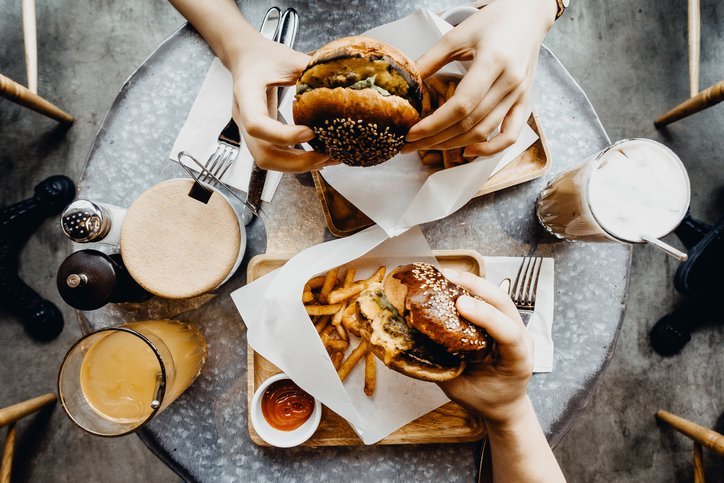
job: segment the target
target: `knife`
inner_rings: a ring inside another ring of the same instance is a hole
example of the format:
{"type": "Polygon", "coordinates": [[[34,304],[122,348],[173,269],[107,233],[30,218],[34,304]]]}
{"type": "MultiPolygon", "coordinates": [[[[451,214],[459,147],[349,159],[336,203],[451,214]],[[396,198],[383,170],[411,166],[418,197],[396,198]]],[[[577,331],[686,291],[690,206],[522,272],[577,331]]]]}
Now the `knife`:
{"type": "MultiPolygon", "coordinates": [[[[261,204],[261,199],[267,175],[267,171],[261,168],[254,162],[250,178],[246,203],[246,208],[243,214],[243,221],[246,226],[252,220],[254,215],[258,215],[261,204]]],[[[271,38],[275,41],[287,46],[293,48],[297,36],[299,19],[298,14],[293,8],[288,8],[283,12],[271,38]]],[[[271,31],[269,17],[274,8],[278,15],[279,9],[273,6],[267,13],[260,29],[261,33],[266,36],[267,33],[271,31]]],[[[277,109],[276,104],[277,100],[281,98],[285,88],[281,87],[277,89],[275,101],[270,104],[270,111],[276,113],[277,109]]]]}

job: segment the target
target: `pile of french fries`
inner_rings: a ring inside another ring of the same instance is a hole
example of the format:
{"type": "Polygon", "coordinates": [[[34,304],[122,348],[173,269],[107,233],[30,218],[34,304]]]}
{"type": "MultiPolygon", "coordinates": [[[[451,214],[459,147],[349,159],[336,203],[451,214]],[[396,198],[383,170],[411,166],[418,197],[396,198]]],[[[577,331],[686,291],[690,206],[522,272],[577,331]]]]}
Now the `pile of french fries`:
{"type": "Polygon", "coordinates": [[[345,360],[345,353],[351,344],[350,335],[361,337],[355,314],[355,300],[359,294],[373,283],[383,281],[387,267],[382,266],[368,279],[355,280],[356,270],[352,268],[347,268],[344,277],[340,280],[339,268],[335,268],[322,275],[312,278],[305,285],[302,297],[303,302],[341,380],[345,380],[353,368],[364,359],[365,371],[364,393],[371,397],[374,393],[376,385],[376,362],[366,342],[363,338],[345,360]]]}
{"type": "MultiPolygon", "coordinates": [[[[425,117],[429,115],[441,106],[454,95],[458,80],[446,82],[439,78],[434,76],[426,80],[423,88],[422,111],[422,116],[425,117]]],[[[463,156],[463,152],[464,148],[454,148],[449,150],[422,150],[418,151],[422,164],[431,167],[445,168],[445,169],[470,162],[473,158],[467,158],[463,156]]]]}

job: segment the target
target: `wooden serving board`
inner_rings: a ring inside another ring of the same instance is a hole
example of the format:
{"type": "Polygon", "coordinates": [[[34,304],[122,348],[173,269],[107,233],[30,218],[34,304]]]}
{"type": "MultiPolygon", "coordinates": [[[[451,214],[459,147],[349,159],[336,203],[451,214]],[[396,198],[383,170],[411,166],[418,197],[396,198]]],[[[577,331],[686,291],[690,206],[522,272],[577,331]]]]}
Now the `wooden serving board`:
{"type": "MultiPolygon", "coordinates": [[[[412,444],[469,442],[481,440],[486,433],[482,420],[454,402],[450,402],[415,420],[386,437],[376,444],[412,444]]],[[[323,405],[322,419],[319,427],[313,436],[304,445],[309,446],[348,446],[363,445],[363,443],[345,420],[323,405]]],[[[480,254],[471,250],[436,250],[434,253],[442,267],[467,271],[484,277],[484,260],[480,254]]],[[[257,387],[264,381],[273,375],[282,372],[275,366],[248,346],[247,351],[248,407],[251,408],[251,401],[257,387]]],[[[247,270],[247,279],[249,283],[282,266],[288,261],[289,257],[269,255],[259,255],[250,260],[247,270]]],[[[248,426],[251,439],[258,445],[270,446],[258,436],[249,419],[248,426]]]]}
{"type": "MultiPolygon", "coordinates": [[[[476,195],[480,196],[504,189],[540,177],[550,169],[551,160],[547,143],[535,110],[529,119],[528,124],[536,133],[540,137],[537,141],[505,167],[486,181],[476,195]]],[[[313,172],[313,178],[324,212],[327,225],[331,233],[338,237],[348,236],[372,225],[372,221],[324,180],[318,172],[313,172]]]]}

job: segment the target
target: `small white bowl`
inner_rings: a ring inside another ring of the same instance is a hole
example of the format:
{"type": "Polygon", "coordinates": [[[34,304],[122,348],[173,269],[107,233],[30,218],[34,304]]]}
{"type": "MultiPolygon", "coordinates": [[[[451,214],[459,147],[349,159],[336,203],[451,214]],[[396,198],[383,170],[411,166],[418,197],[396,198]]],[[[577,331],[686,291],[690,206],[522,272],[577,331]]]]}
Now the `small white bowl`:
{"type": "Polygon", "coordinates": [[[262,397],[267,388],[273,383],[280,380],[290,379],[286,374],[281,373],[271,377],[263,382],[257,389],[252,398],[250,410],[251,422],[254,429],[261,439],[269,444],[277,447],[286,448],[297,446],[305,442],[312,436],[319,426],[321,420],[322,410],[321,403],[314,397],[314,408],[309,418],[299,427],[290,431],[285,431],[279,430],[271,426],[266,420],[262,412],[261,403],[262,397]]]}

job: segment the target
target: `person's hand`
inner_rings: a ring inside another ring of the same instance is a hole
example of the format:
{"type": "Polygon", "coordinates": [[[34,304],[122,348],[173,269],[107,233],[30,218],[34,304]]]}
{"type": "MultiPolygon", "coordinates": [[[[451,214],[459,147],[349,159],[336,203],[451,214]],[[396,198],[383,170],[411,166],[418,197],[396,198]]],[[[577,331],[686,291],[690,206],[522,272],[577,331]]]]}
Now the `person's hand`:
{"type": "Polygon", "coordinates": [[[423,78],[429,77],[451,61],[471,61],[470,67],[460,83],[453,97],[431,115],[423,119],[409,130],[405,152],[428,149],[448,149],[465,147],[465,156],[492,155],[514,144],[526,119],[534,74],[543,38],[554,22],[556,9],[556,0],[500,0],[489,4],[450,31],[434,46],[416,62],[423,78]],[[491,139],[487,139],[502,122],[501,132],[491,139]]]}
{"type": "Polygon", "coordinates": [[[232,113],[250,152],[260,168],[288,172],[302,172],[318,170],[331,163],[326,155],[312,151],[308,152],[292,148],[298,144],[311,140],[314,136],[313,130],[305,126],[285,125],[276,119],[277,106],[276,91],[278,86],[293,85],[307,64],[309,57],[286,46],[269,40],[258,34],[244,41],[243,47],[228,64],[233,76],[233,89],[234,97],[232,113]]]}
{"type": "Polygon", "coordinates": [[[467,272],[444,270],[444,275],[451,281],[467,289],[482,300],[467,296],[461,296],[457,301],[457,308],[461,315],[471,322],[486,330],[495,341],[493,352],[483,361],[470,363],[462,375],[452,380],[439,384],[449,398],[480,414],[488,424],[504,423],[515,420],[529,409],[526,389],[533,370],[531,342],[518,311],[506,293],[490,282],[467,272]]]}

